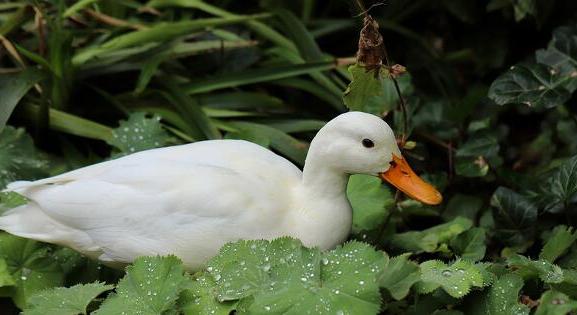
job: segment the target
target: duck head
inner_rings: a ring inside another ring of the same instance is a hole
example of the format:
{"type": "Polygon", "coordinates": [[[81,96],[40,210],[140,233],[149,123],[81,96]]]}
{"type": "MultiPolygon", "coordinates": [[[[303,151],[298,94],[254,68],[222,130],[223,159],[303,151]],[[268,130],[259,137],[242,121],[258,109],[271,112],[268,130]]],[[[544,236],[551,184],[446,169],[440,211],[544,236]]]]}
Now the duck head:
{"type": "Polygon", "coordinates": [[[325,166],[347,174],[365,174],[377,176],[394,186],[410,197],[426,204],[433,205],[441,203],[443,197],[432,185],[426,182],[416,175],[402,155],[393,132],[387,123],[375,115],[359,112],[349,112],[340,115],[329,122],[321,129],[311,144],[311,150],[315,150],[315,155],[321,156],[325,166]]]}

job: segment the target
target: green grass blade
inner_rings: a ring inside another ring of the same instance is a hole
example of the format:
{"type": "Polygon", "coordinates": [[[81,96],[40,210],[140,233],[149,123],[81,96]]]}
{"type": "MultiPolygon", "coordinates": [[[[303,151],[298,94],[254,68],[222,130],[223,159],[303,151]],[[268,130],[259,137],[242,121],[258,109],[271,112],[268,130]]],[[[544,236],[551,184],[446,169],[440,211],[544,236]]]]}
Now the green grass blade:
{"type": "Polygon", "coordinates": [[[0,76],[0,132],[3,130],[14,109],[19,102],[33,86],[43,78],[42,73],[33,69],[29,69],[19,73],[0,76]]]}
{"type": "Polygon", "coordinates": [[[63,14],[63,18],[67,18],[70,17],[79,11],[92,4],[100,0],[81,0],[75,3],[67,9],[65,11],[63,14]]]}
{"type": "Polygon", "coordinates": [[[131,32],[118,36],[96,47],[90,47],[81,51],[74,56],[72,61],[74,65],[79,65],[83,64],[99,55],[125,48],[156,42],[161,42],[171,40],[177,37],[181,36],[210,27],[232,24],[253,20],[255,19],[269,17],[269,14],[260,14],[258,15],[240,16],[221,18],[211,18],[190,20],[168,23],[159,23],[149,28],[131,32]]]}
{"type": "MultiPolygon", "coordinates": [[[[51,108],[49,111],[49,120],[51,129],[69,134],[87,138],[108,141],[112,138],[112,128],[87,119],[83,118],[64,112],[56,110],[51,108]]],[[[23,107],[25,114],[29,117],[33,117],[37,116],[40,110],[40,106],[31,104],[27,104],[23,107]]]]}
{"type": "Polygon", "coordinates": [[[241,110],[239,109],[256,110],[277,110],[282,109],[282,100],[272,96],[261,93],[253,92],[231,92],[225,93],[199,95],[197,97],[199,101],[203,106],[220,109],[234,109],[241,110]]]}
{"type": "MultiPolygon", "coordinates": [[[[157,8],[174,6],[179,7],[197,9],[216,16],[225,17],[236,17],[237,15],[199,0],[153,0],[148,2],[147,6],[155,7],[157,8]]],[[[272,42],[281,47],[284,47],[296,51],[296,47],[293,42],[292,42],[284,36],[265,24],[258,21],[247,21],[247,24],[250,29],[260,36],[272,42]]]]}
{"type": "Polygon", "coordinates": [[[335,68],[335,63],[331,62],[320,62],[316,63],[293,65],[286,65],[248,70],[241,73],[229,74],[222,75],[222,76],[190,83],[184,86],[184,90],[190,94],[202,93],[220,89],[240,86],[244,85],[281,79],[335,68]]]}
{"type": "Polygon", "coordinates": [[[332,105],[335,108],[340,110],[345,109],[341,99],[330,92],[322,86],[316,83],[309,80],[297,78],[286,78],[288,79],[278,80],[272,83],[288,87],[302,90],[307,92],[332,105]]]}

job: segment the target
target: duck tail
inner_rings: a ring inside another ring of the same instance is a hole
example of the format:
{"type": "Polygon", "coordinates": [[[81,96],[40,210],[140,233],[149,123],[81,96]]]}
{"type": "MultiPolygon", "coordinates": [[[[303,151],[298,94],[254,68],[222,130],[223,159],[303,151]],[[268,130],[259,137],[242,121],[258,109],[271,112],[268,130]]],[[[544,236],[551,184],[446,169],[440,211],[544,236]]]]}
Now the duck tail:
{"type": "Polygon", "coordinates": [[[34,239],[39,241],[52,242],[56,241],[55,237],[58,233],[54,233],[57,227],[52,219],[46,215],[34,201],[29,201],[28,203],[9,210],[0,217],[0,229],[17,236],[34,239]]]}

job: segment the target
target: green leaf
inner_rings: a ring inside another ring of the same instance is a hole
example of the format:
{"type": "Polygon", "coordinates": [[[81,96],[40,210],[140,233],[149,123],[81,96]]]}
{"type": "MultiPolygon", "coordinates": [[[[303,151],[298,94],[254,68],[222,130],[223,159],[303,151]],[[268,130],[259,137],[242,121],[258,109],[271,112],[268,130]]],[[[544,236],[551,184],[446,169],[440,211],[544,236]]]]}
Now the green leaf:
{"type": "Polygon", "coordinates": [[[552,172],[539,188],[537,194],[539,203],[543,206],[545,211],[555,213],[561,212],[570,205],[577,202],[577,156],[573,156],[567,160],[552,172]]]}
{"type": "Polygon", "coordinates": [[[6,262],[3,258],[0,258],[0,287],[13,286],[17,283],[16,282],[12,276],[10,271],[6,262]]]}
{"type": "Polygon", "coordinates": [[[112,290],[114,286],[97,282],[88,284],[79,284],[68,288],[62,287],[51,289],[37,293],[28,299],[28,307],[23,311],[22,315],[67,315],[88,314],[87,309],[88,304],[104,291],[112,290]]]}
{"type": "Polygon", "coordinates": [[[459,216],[474,220],[476,219],[479,212],[482,209],[484,201],[483,199],[477,196],[460,194],[458,193],[453,196],[448,202],[446,208],[442,214],[443,219],[447,220],[451,220],[459,216]]]}
{"type": "Polygon", "coordinates": [[[456,152],[456,171],[458,175],[469,177],[481,177],[486,175],[489,170],[489,165],[488,160],[497,156],[498,156],[499,146],[496,137],[489,135],[478,135],[471,138],[461,146],[460,146],[456,152]]]}
{"type": "Polygon", "coordinates": [[[0,214],[8,210],[27,203],[28,201],[25,197],[15,192],[0,192],[0,214]]]}
{"type": "Polygon", "coordinates": [[[40,71],[30,69],[14,74],[8,74],[0,75],[0,133],[2,132],[6,124],[14,109],[19,102],[34,85],[40,81],[43,77],[40,71]]]}
{"type": "Polygon", "coordinates": [[[319,314],[351,313],[368,314],[377,314],[380,308],[380,297],[377,279],[386,264],[387,256],[366,244],[355,242],[350,242],[327,253],[320,253],[318,249],[310,249],[303,247],[299,241],[288,238],[282,238],[271,241],[241,241],[225,245],[219,254],[209,262],[207,269],[217,284],[217,298],[222,301],[242,299],[240,303],[245,303],[249,314],[302,314],[312,310],[319,314]]]}
{"type": "Polygon", "coordinates": [[[516,273],[520,274],[525,279],[538,278],[547,283],[552,283],[554,284],[562,282],[564,278],[563,271],[560,267],[544,260],[537,260],[539,261],[532,260],[520,255],[513,255],[507,259],[508,265],[514,268],[516,273]]]}
{"type": "Polygon", "coordinates": [[[251,135],[247,139],[254,139],[260,144],[270,144],[270,147],[276,150],[298,164],[303,166],[308,148],[308,144],[301,141],[279,130],[265,125],[248,122],[237,121],[235,122],[230,122],[230,126],[238,130],[236,132],[240,137],[234,137],[235,133],[231,134],[231,138],[242,138],[242,136],[251,135]]]}
{"type": "Polygon", "coordinates": [[[94,314],[102,315],[115,314],[160,314],[173,308],[180,293],[184,289],[184,285],[187,280],[183,273],[182,263],[177,257],[173,256],[160,257],[143,257],[136,259],[133,265],[129,266],[126,270],[126,274],[122,280],[117,284],[116,294],[110,296],[94,314]]]}
{"type": "Polygon", "coordinates": [[[417,285],[417,291],[421,293],[429,293],[440,287],[450,295],[455,298],[459,298],[468,294],[472,287],[483,287],[487,284],[482,273],[483,265],[473,263],[462,260],[458,260],[449,266],[442,262],[437,260],[432,260],[421,263],[421,281],[417,285]]]}
{"type": "MultiPolygon", "coordinates": [[[[392,110],[396,107],[399,100],[394,84],[387,71],[383,69],[369,70],[356,64],[349,67],[349,71],[352,77],[352,80],[344,93],[343,100],[346,106],[351,110],[368,112],[380,116],[392,110]]],[[[411,88],[410,81],[410,76],[404,75],[398,78],[399,86],[402,94],[408,93],[411,88]]]]}
{"type": "Polygon", "coordinates": [[[151,118],[147,118],[145,113],[139,112],[131,114],[126,121],[121,121],[118,127],[114,129],[112,139],[108,143],[116,148],[120,151],[120,155],[124,155],[149,149],[161,147],[167,145],[171,139],[167,132],[161,127],[159,115],[151,118]]]}
{"type": "Polygon", "coordinates": [[[21,238],[4,233],[0,233],[0,256],[6,263],[11,276],[16,283],[12,286],[0,288],[0,296],[6,296],[11,297],[16,305],[21,308],[24,308],[29,297],[40,291],[50,288],[63,285],[64,276],[60,267],[53,258],[49,255],[49,248],[44,244],[31,240],[21,238]]]}
{"type": "Polygon", "coordinates": [[[499,278],[489,291],[486,304],[486,315],[493,315],[512,314],[521,315],[528,315],[530,311],[526,305],[519,303],[519,293],[524,284],[523,279],[516,274],[508,273],[499,278]]]}
{"type": "Polygon", "coordinates": [[[482,228],[474,227],[451,240],[450,245],[451,248],[455,253],[458,256],[462,259],[474,262],[481,260],[485,256],[486,248],[486,231],[482,228]]]}
{"type": "Polygon", "coordinates": [[[195,81],[184,85],[183,87],[187,93],[194,94],[203,93],[226,88],[236,87],[251,84],[265,82],[292,77],[335,68],[336,66],[334,62],[318,62],[316,63],[311,63],[291,65],[272,66],[254,69],[250,69],[239,73],[229,73],[212,78],[195,81]]]}
{"type": "Polygon", "coordinates": [[[552,108],[563,104],[570,98],[572,91],[568,90],[565,82],[573,78],[559,75],[557,71],[547,66],[540,64],[521,64],[511,67],[511,69],[497,78],[491,85],[489,92],[489,97],[499,105],[512,104],[524,104],[530,107],[541,108],[552,108]]]}
{"type": "Polygon", "coordinates": [[[491,198],[491,205],[493,208],[493,215],[497,229],[496,231],[504,243],[513,246],[519,245],[526,242],[531,239],[533,234],[538,212],[537,208],[532,202],[525,197],[507,188],[499,187],[495,192],[491,198]]]}
{"type": "Polygon", "coordinates": [[[393,235],[391,239],[391,245],[394,247],[413,252],[433,252],[441,250],[444,248],[443,243],[445,245],[458,235],[466,231],[472,227],[472,221],[462,217],[458,217],[451,221],[422,231],[411,231],[393,235]]]}
{"type": "Polygon", "coordinates": [[[552,263],[558,258],[566,252],[570,247],[577,239],[577,232],[573,232],[573,228],[563,225],[559,225],[553,230],[551,235],[543,247],[539,256],[540,259],[548,261],[552,263]]]}
{"type": "Polygon", "coordinates": [[[206,274],[202,273],[193,281],[189,285],[182,293],[178,303],[180,308],[185,315],[228,315],[237,308],[237,302],[219,302],[216,298],[216,283],[212,277],[206,274]]]}
{"type": "Polygon", "coordinates": [[[72,63],[77,66],[81,65],[94,58],[99,55],[126,48],[151,43],[168,41],[180,36],[209,27],[239,23],[263,17],[266,15],[254,15],[252,16],[239,16],[223,18],[213,18],[186,20],[169,23],[160,23],[140,30],[134,31],[115,37],[99,46],[89,47],[76,54],[72,59],[72,63]]]}
{"type": "Polygon", "coordinates": [[[408,294],[411,287],[421,279],[419,266],[408,259],[411,254],[403,254],[389,259],[388,263],[379,279],[380,286],[388,290],[389,293],[394,299],[399,300],[404,299],[408,294]]]}
{"type": "Polygon", "coordinates": [[[539,305],[534,315],[565,315],[571,312],[577,310],[577,301],[572,300],[566,295],[560,292],[553,290],[549,290],[544,293],[541,297],[539,305]]]}
{"type": "Polygon", "coordinates": [[[384,223],[389,214],[390,209],[394,204],[394,199],[390,191],[382,182],[379,178],[367,175],[354,175],[350,177],[347,187],[347,196],[353,209],[353,232],[358,233],[365,230],[371,230],[384,223]]]}
{"type": "MultiPolygon", "coordinates": [[[[577,33],[577,28],[574,24],[569,26],[563,26],[554,30],[553,34],[553,38],[549,43],[547,49],[539,50],[535,54],[537,62],[549,66],[557,74],[562,77],[570,78],[575,76],[577,69],[577,40],[574,38],[577,33]]],[[[577,88],[577,80],[573,79],[568,79],[566,83],[567,85],[567,89],[572,92],[577,88]]]]}
{"type": "Polygon", "coordinates": [[[39,178],[48,175],[48,161],[44,155],[36,150],[31,137],[21,128],[16,129],[8,125],[0,134],[0,188],[15,180],[27,180],[39,178]]]}

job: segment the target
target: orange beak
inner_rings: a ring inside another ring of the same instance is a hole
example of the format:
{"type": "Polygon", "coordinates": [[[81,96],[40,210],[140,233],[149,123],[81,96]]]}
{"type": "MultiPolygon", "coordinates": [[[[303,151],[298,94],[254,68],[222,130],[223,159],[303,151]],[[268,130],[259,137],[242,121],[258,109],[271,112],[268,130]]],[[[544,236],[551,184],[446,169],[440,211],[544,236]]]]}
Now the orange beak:
{"type": "Polygon", "coordinates": [[[385,180],[413,199],[429,205],[436,205],[442,203],[442,196],[439,191],[435,189],[432,185],[424,181],[418,176],[413,171],[404,158],[393,155],[393,160],[389,169],[385,172],[378,175],[384,180],[385,180]]]}

